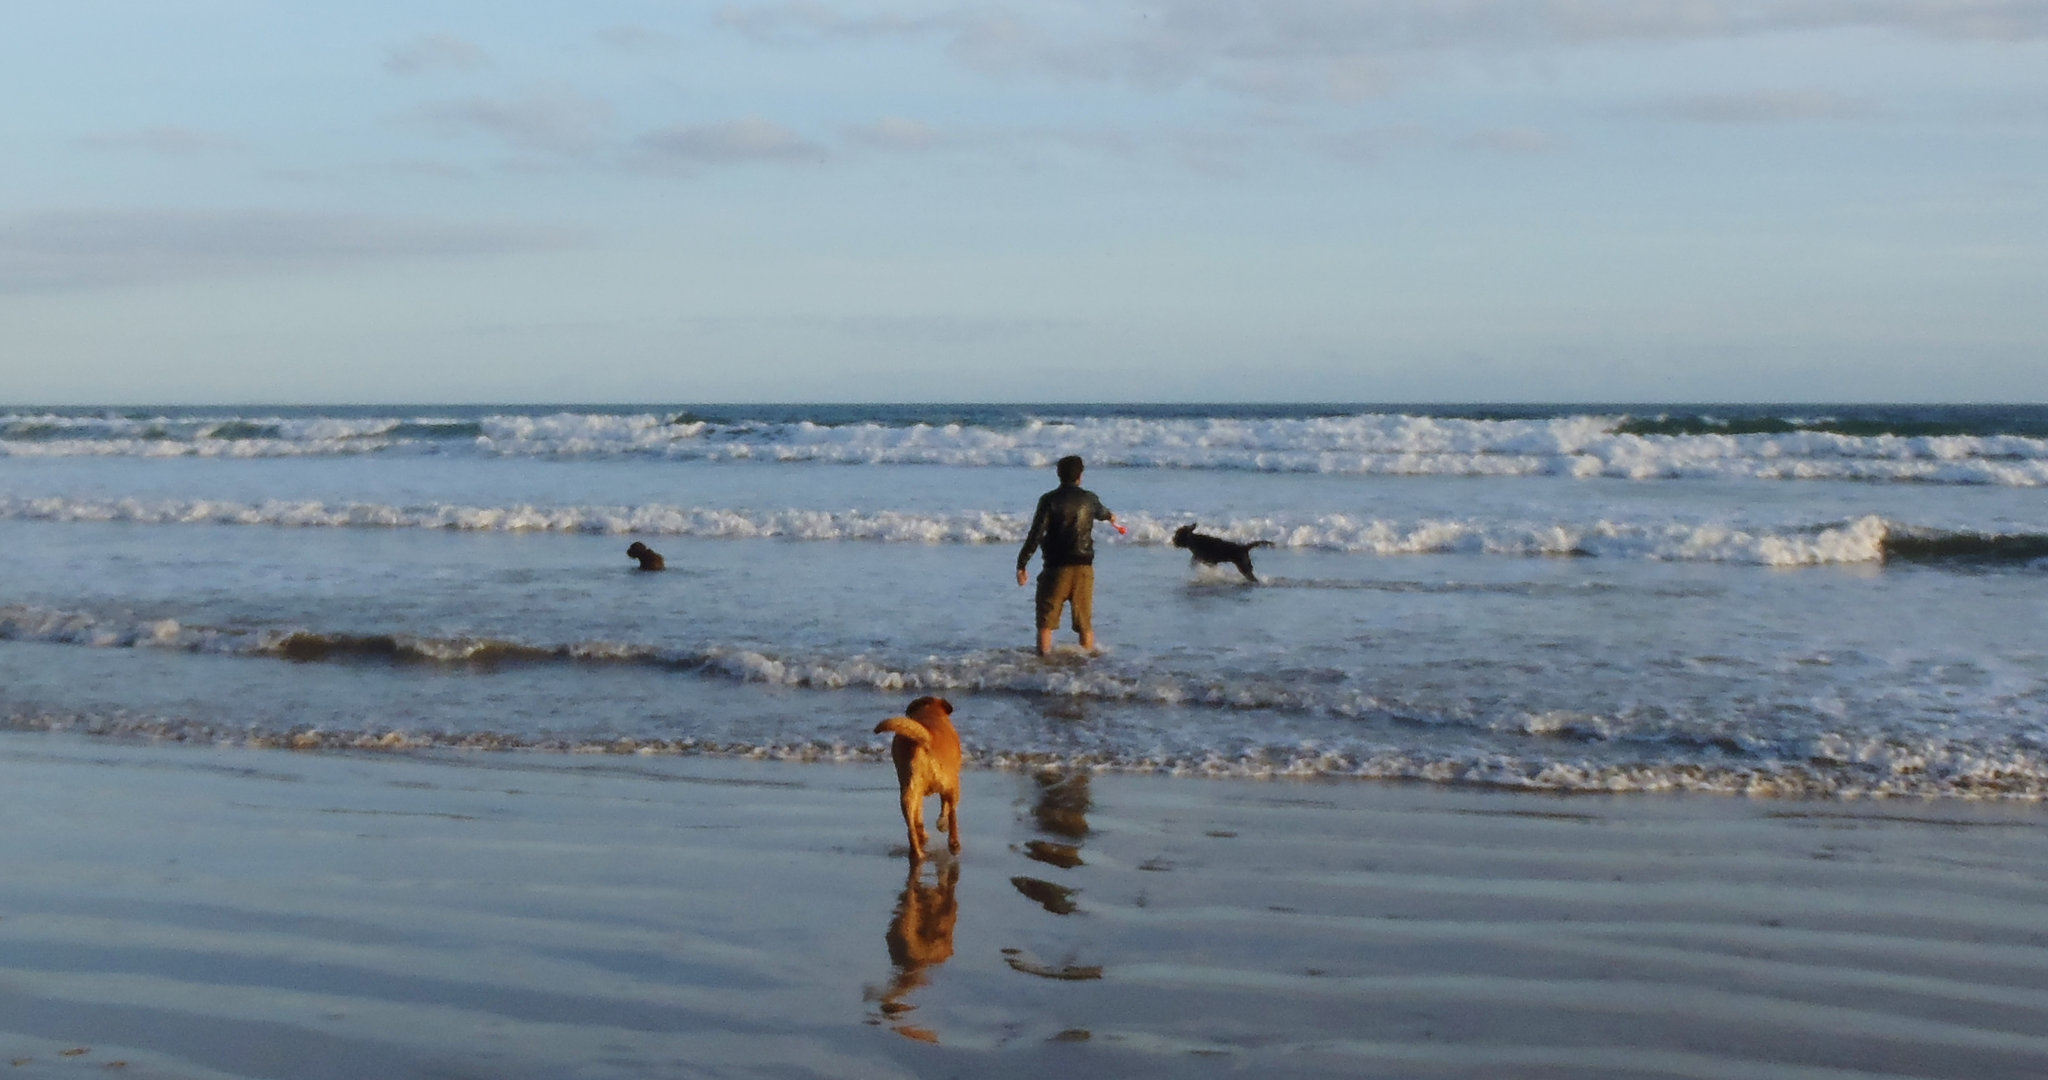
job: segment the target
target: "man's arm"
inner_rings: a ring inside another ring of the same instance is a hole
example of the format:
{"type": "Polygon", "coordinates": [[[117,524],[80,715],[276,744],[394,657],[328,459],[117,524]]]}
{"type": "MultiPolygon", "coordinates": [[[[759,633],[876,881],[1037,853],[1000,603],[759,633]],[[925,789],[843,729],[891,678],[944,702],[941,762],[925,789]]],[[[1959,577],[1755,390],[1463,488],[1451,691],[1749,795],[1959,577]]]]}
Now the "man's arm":
{"type": "Polygon", "coordinates": [[[1033,521],[1017,560],[1017,570],[1019,585],[1024,584],[1027,578],[1027,570],[1029,561],[1043,541],[1049,522],[1049,496],[1041,496],[1036,507],[1033,521]]]}
{"type": "Polygon", "coordinates": [[[1101,503],[1100,498],[1095,498],[1094,514],[1095,520],[1107,521],[1121,534],[1125,534],[1128,530],[1118,522],[1115,514],[1109,510],[1101,503]]]}

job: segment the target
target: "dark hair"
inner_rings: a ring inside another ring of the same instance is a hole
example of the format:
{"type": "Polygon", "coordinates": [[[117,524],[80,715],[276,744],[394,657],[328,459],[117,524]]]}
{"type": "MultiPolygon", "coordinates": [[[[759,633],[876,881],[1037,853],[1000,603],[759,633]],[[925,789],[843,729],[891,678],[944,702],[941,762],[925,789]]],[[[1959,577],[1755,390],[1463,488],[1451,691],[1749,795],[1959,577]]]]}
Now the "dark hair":
{"type": "Polygon", "coordinates": [[[1056,467],[1058,477],[1062,483],[1071,483],[1078,482],[1082,475],[1084,467],[1083,459],[1077,455],[1068,455],[1058,460],[1056,467]]]}

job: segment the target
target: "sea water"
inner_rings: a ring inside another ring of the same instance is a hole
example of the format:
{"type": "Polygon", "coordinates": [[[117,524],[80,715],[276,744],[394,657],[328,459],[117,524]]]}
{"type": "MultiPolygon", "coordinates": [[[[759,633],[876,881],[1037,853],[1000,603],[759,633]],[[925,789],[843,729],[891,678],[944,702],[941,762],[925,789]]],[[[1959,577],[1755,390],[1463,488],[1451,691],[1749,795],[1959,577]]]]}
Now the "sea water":
{"type": "Polygon", "coordinates": [[[998,768],[1046,763],[1204,775],[1399,778],[1545,789],[2039,797],[2048,796],[2048,407],[700,406],[686,407],[16,408],[0,414],[0,722],[18,728],[289,746],[462,747],[860,759],[884,753],[872,726],[922,693],[949,697],[971,758],[998,768]],[[1097,655],[1032,653],[1031,592],[1014,581],[1015,554],[1057,457],[1086,457],[1086,480],[1130,531],[1097,530],[1097,655]],[[1192,564],[1168,539],[1185,522],[1229,539],[1273,541],[1254,555],[1260,581],[1192,564]],[[623,552],[636,539],[666,554],[667,573],[638,573],[623,552]]]}

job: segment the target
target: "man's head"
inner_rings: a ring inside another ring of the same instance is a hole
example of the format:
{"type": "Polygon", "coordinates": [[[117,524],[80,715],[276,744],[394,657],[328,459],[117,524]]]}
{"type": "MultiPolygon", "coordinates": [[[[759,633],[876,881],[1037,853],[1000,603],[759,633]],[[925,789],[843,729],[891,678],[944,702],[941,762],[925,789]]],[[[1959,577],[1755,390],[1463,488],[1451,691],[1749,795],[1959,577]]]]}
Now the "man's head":
{"type": "Polygon", "coordinates": [[[1058,478],[1063,483],[1078,483],[1082,476],[1084,468],[1083,459],[1077,455],[1068,455],[1058,460],[1056,467],[1058,478]]]}

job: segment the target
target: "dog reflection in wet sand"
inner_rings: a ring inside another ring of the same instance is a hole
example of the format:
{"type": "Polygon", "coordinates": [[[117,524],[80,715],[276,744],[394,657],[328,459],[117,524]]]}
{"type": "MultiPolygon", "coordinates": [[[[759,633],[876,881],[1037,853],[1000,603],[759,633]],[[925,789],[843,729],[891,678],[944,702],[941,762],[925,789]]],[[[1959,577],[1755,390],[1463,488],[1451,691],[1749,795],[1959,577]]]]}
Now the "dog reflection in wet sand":
{"type": "Polygon", "coordinates": [[[869,999],[879,1001],[880,1012],[894,1024],[894,1030],[906,1037],[933,1044],[939,1041],[935,1031],[901,1022],[916,1006],[908,1001],[909,994],[928,983],[930,970],[946,962],[954,953],[954,933],[958,913],[956,894],[960,863],[948,861],[931,884],[924,883],[921,868],[913,864],[885,937],[894,972],[886,987],[869,991],[869,999]]]}
{"type": "Polygon", "coordinates": [[[957,734],[950,721],[953,706],[943,698],[926,696],[915,699],[907,706],[906,715],[884,720],[874,729],[876,733],[893,732],[892,755],[899,783],[902,811],[909,842],[909,856],[913,866],[925,860],[927,836],[923,820],[923,802],[928,795],[938,795],[941,801],[936,827],[947,834],[949,852],[956,854],[961,850],[957,818],[961,748],[957,734]]]}

